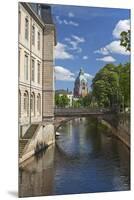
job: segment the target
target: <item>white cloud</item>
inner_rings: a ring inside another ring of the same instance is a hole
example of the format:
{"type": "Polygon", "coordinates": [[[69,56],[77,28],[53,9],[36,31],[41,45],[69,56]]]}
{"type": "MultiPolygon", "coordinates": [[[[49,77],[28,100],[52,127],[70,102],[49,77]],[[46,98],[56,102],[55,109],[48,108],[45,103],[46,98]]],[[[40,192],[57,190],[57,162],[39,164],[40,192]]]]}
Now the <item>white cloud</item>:
{"type": "Polygon", "coordinates": [[[83,50],[79,47],[77,42],[75,41],[71,41],[68,43],[72,46],[67,48],[70,50],[72,50],[78,52],[76,53],[81,53],[82,51],[83,50]]]}
{"type": "Polygon", "coordinates": [[[76,53],[81,53],[82,51],[82,50],[79,46],[80,43],[84,43],[85,41],[86,40],[82,37],[76,36],[77,35],[72,35],[71,38],[65,38],[65,40],[68,44],[68,50],[72,50],[78,52],[76,53]]]}
{"type": "Polygon", "coordinates": [[[122,31],[126,31],[130,30],[130,20],[128,19],[124,19],[126,20],[120,20],[116,25],[113,31],[113,33],[112,33],[115,38],[119,39],[120,37],[120,35],[122,31]]]}
{"type": "Polygon", "coordinates": [[[113,41],[104,47],[99,50],[97,50],[93,53],[99,53],[103,55],[109,55],[111,53],[119,54],[124,55],[130,55],[130,52],[128,51],[126,51],[125,47],[124,47],[120,45],[120,41],[118,40],[114,41],[113,41]]]}
{"type": "Polygon", "coordinates": [[[61,25],[62,24],[67,25],[71,25],[76,27],[80,25],[78,23],[71,20],[69,21],[65,19],[62,19],[58,16],[56,16],[56,19],[57,23],[61,25]]]}
{"type": "Polygon", "coordinates": [[[83,37],[75,36],[77,35],[72,35],[72,38],[76,40],[75,41],[78,43],[82,43],[86,41],[85,40],[83,37]]]}
{"type": "Polygon", "coordinates": [[[73,21],[69,21],[68,24],[71,25],[75,26],[79,26],[79,24],[73,21]]]}
{"type": "Polygon", "coordinates": [[[55,66],[54,70],[55,72],[55,76],[56,80],[65,81],[74,81],[75,80],[74,75],[74,73],[73,73],[69,70],[68,69],[61,66],[55,66]]]}
{"type": "Polygon", "coordinates": [[[70,12],[69,11],[68,15],[71,19],[72,18],[74,17],[74,13],[70,12]]]}
{"type": "Polygon", "coordinates": [[[56,16],[56,22],[57,20],[58,24],[62,24],[63,23],[62,20],[61,21],[59,16],[56,16]]]}
{"type": "Polygon", "coordinates": [[[106,56],[102,58],[98,58],[95,60],[106,62],[115,62],[116,60],[111,56],[106,56]]]}
{"type": "Polygon", "coordinates": [[[83,56],[83,60],[87,60],[88,58],[88,56],[83,56]]]}
{"type": "MultiPolygon", "coordinates": [[[[84,71],[84,75],[88,81],[91,81],[94,77],[94,76],[88,73],[85,73],[84,71]]],[[[74,74],[79,74],[79,71],[78,71],[74,74]]]]}
{"type": "Polygon", "coordinates": [[[89,80],[91,80],[95,77],[94,76],[88,73],[84,73],[85,77],[89,80]]]}
{"type": "Polygon", "coordinates": [[[104,55],[108,55],[109,53],[109,51],[105,48],[107,47],[102,47],[104,48],[100,48],[100,50],[93,51],[95,52],[93,53],[98,53],[104,55]]]}
{"type": "Polygon", "coordinates": [[[67,50],[67,45],[61,43],[57,43],[56,47],[55,48],[55,59],[73,59],[74,58],[72,54],[70,54],[67,50]]]}
{"type": "Polygon", "coordinates": [[[129,51],[125,51],[127,50],[122,46],[120,45],[120,41],[114,41],[112,42],[106,46],[106,49],[111,53],[113,53],[125,55],[130,55],[130,52],[129,51]]]}

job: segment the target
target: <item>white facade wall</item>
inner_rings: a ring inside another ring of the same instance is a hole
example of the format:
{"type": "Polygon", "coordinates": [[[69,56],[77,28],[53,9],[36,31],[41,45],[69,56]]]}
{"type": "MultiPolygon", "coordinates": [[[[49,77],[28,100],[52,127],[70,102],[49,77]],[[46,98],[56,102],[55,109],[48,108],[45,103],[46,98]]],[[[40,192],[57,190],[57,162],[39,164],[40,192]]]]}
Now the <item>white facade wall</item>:
{"type": "Polygon", "coordinates": [[[26,3],[19,3],[19,45],[18,49],[19,53],[18,52],[19,57],[18,61],[19,67],[19,97],[19,127],[21,131],[20,135],[24,135],[24,134],[31,123],[39,123],[48,119],[53,119],[54,111],[54,93],[53,88],[54,90],[53,59],[53,53],[55,42],[55,30],[53,24],[44,24],[32,10],[30,12],[30,9],[26,3]],[[26,112],[25,105],[26,99],[23,95],[28,94],[28,112],[26,112]],[[28,39],[25,38],[26,23],[25,22],[26,18],[28,21],[28,39]],[[28,59],[28,64],[27,77],[26,75],[26,59],[28,59]],[[40,113],[38,110],[39,107],[38,100],[39,95],[40,97],[40,113]],[[34,28],[34,45],[33,42],[33,26],[34,28]],[[39,38],[38,35],[40,35],[40,45],[38,45],[39,38]],[[34,59],[34,69],[33,71],[32,64],[34,59]],[[38,68],[38,63],[41,66],[39,71],[38,68]],[[38,73],[40,71],[40,80],[38,74],[38,73]],[[34,80],[32,80],[33,75],[34,73],[34,80]],[[32,100],[34,96],[34,102],[32,100]],[[34,104],[34,110],[32,108],[34,104]],[[24,57],[27,56],[27,58],[24,57]]]}
{"type": "Polygon", "coordinates": [[[35,123],[43,121],[42,120],[42,43],[43,31],[42,29],[34,19],[29,14],[26,9],[21,5],[23,4],[19,4],[19,55],[19,64],[19,94],[19,123],[21,128],[20,129],[20,135],[24,135],[24,134],[31,123],[35,123]],[[28,98],[28,114],[26,115],[24,111],[24,93],[27,92],[29,97],[28,98]],[[25,73],[25,55],[29,56],[28,57],[28,80],[26,80],[25,73]],[[30,100],[31,98],[31,94],[34,94],[35,100],[34,108],[35,110],[34,114],[32,113],[31,108],[30,100]],[[31,80],[31,78],[32,70],[30,70],[32,65],[32,59],[34,59],[35,63],[34,77],[34,81],[31,80]],[[25,21],[26,17],[28,20],[28,41],[25,37],[25,21]],[[33,24],[35,28],[35,42],[33,46],[32,42],[32,28],[33,24]],[[40,112],[37,111],[37,100],[38,94],[40,97],[40,112]],[[38,81],[38,63],[40,63],[40,80],[38,84],[38,81]],[[40,34],[40,49],[38,49],[38,31],[40,34]]]}

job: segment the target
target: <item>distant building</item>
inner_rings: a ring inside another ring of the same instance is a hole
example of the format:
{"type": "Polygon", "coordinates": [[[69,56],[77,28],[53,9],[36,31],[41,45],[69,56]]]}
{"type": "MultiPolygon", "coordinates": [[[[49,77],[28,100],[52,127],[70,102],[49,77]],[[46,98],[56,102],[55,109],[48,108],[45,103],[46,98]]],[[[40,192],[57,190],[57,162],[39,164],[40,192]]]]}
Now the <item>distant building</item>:
{"type": "Polygon", "coordinates": [[[75,98],[84,97],[88,95],[88,82],[86,76],[85,77],[84,72],[82,68],[81,68],[79,73],[75,81],[74,86],[74,96],[75,98]]]}
{"type": "Polygon", "coordinates": [[[73,93],[70,91],[67,90],[69,89],[65,90],[61,89],[63,90],[56,90],[55,93],[60,96],[66,95],[67,96],[69,100],[69,104],[68,107],[71,107],[73,104],[73,93]]]}

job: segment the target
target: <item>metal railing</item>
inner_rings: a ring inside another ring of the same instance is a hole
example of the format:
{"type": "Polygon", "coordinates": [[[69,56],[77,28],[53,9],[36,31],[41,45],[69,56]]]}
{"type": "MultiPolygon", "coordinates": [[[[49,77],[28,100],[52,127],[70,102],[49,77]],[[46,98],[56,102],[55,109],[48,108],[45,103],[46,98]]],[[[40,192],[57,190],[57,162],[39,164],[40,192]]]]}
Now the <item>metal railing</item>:
{"type": "Polygon", "coordinates": [[[97,113],[95,114],[99,113],[103,113],[108,111],[106,109],[94,108],[96,109],[92,108],[55,108],[54,111],[55,114],[83,114],[81,113],[85,114],[83,113],[87,114],[90,113],[88,114],[93,113],[97,113]]]}

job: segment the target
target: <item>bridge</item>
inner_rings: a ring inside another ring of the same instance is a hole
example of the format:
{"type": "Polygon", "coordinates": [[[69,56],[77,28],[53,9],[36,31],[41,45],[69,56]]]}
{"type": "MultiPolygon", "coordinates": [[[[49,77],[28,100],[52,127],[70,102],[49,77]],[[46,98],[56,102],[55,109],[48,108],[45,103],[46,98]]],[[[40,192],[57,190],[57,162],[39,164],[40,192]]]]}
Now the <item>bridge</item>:
{"type": "Polygon", "coordinates": [[[112,130],[113,134],[126,144],[129,148],[130,146],[130,114],[128,113],[115,113],[109,111],[111,110],[106,109],[98,108],[100,109],[86,108],[55,108],[54,112],[55,116],[54,124],[55,128],[55,131],[57,131],[60,126],[70,120],[75,119],[73,118],[90,117],[97,117],[99,121],[103,121],[103,123],[107,124],[108,127],[112,130]]]}
{"type": "Polygon", "coordinates": [[[105,111],[107,110],[101,109],[85,108],[55,108],[54,113],[55,117],[84,117],[97,115],[98,117],[98,115],[102,115],[107,112],[105,111]]]}

